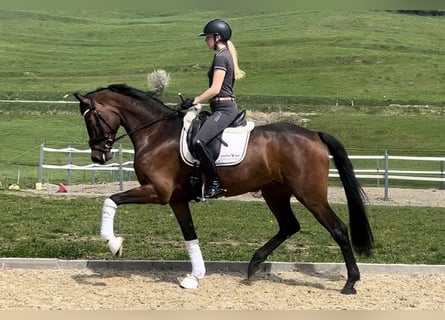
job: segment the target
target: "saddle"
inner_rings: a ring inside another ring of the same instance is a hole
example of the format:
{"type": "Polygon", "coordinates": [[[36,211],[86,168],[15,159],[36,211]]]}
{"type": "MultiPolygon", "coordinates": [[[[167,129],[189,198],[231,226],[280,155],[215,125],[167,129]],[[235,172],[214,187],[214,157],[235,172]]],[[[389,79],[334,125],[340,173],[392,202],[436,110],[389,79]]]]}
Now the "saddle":
{"type": "MultiPolygon", "coordinates": [[[[202,111],[192,120],[189,128],[187,132],[186,142],[189,150],[193,157],[196,158],[196,152],[193,147],[192,141],[199,131],[203,124],[208,118],[211,114],[207,111],[202,111]]],[[[223,132],[219,133],[207,146],[212,155],[214,160],[216,160],[220,154],[221,149],[221,145],[228,147],[228,143],[223,140],[223,132]]],[[[228,127],[229,128],[243,127],[247,125],[246,116],[246,110],[242,110],[232,122],[228,127]]]]}
{"type": "MultiPolygon", "coordinates": [[[[242,110],[228,127],[220,134],[209,143],[208,147],[215,161],[215,166],[227,166],[239,164],[244,159],[246,152],[251,131],[254,129],[254,122],[246,120],[246,110],[242,110]]],[[[194,138],[204,122],[208,119],[210,113],[206,111],[201,111],[200,105],[192,107],[188,110],[184,118],[180,141],[180,153],[182,160],[188,165],[193,167],[189,179],[189,184],[190,198],[198,202],[202,200],[203,184],[202,172],[199,167],[199,163],[193,149],[192,142],[194,138]]]]}

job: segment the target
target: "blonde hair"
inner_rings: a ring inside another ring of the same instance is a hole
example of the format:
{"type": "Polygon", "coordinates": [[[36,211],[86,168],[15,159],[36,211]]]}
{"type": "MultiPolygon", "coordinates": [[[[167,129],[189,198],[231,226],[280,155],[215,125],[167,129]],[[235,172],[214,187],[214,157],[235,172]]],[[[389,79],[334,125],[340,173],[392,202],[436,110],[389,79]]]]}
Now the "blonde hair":
{"type": "Polygon", "coordinates": [[[246,73],[242,70],[240,68],[238,64],[238,58],[236,49],[233,43],[229,40],[227,42],[227,46],[229,51],[232,56],[233,61],[234,63],[234,67],[235,79],[237,80],[242,78],[245,77],[246,73]]]}

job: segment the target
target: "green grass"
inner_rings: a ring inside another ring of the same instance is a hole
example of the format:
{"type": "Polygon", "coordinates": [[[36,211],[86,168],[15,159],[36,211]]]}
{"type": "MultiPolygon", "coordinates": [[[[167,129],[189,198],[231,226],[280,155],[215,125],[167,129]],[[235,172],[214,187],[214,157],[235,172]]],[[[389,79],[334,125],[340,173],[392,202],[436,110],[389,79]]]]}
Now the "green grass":
{"type": "Polygon", "coordinates": [[[203,11],[171,12],[164,14],[140,11],[103,11],[99,14],[87,11],[0,11],[0,49],[2,53],[2,65],[0,69],[0,93],[12,97],[62,98],[65,94],[78,90],[88,91],[110,83],[123,82],[142,88],[146,88],[146,75],[154,69],[163,68],[171,74],[172,80],[168,93],[173,96],[179,91],[189,95],[200,93],[207,86],[206,73],[212,54],[197,34],[211,17],[220,16],[231,22],[234,32],[233,40],[238,49],[241,66],[247,71],[247,78],[237,84],[237,94],[241,97],[293,97],[302,102],[335,102],[338,96],[341,101],[356,100],[356,104],[373,105],[397,101],[442,104],[444,75],[439,70],[444,61],[445,28],[442,17],[430,17],[371,11],[346,12],[342,11],[260,13],[256,12],[207,12],[203,11]]]}
{"type": "MultiPolygon", "coordinates": [[[[403,107],[368,107],[364,108],[338,107],[323,111],[316,107],[299,108],[294,111],[305,113],[285,120],[297,122],[303,118],[310,119],[303,125],[311,129],[328,132],[339,138],[345,146],[350,155],[383,155],[386,149],[390,155],[437,156],[443,156],[442,142],[442,134],[444,119],[443,115],[431,114],[425,110],[418,114],[403,107]]],[[[17,175],[20,170],[20,187],[33,187],[38,177],[39,149],[41,144],[54,148],[64,148],[70,146],[80,149],[88,149],[88,135],[76,104],[58,105],[27,105],[11,104],[0,104],[0,126],[2,130],[2,151],[0,155],[0,181],[3,188],[17,181],[17,175]]],[[[439,162],[397,162],[391,161],[391,169],[406,168],[420,170],[440,171],[439,162]]],[[[44,182],[54,183],[67,182],[67,174],[65,170],[44,170],[44,182]]],[[[67,164],[67,155],[60,153],[45,153],[45,164],[67,164]]],[[[393,181],[392,186],[428,187],[437,188],[439,183],[393,181]]],[[[81,182],[91,182],[91,172],[73,171],[72,183],[81,182]]],[[[356,168],[369,169],[379,166],[382,170],[385,164],[362,160],[353,162],[356,168]]],[[[84,154],[73,158],[75,164],[90,164],[89,155],[84,154]]],[[[102,173],[97,175],[97,182],[110,181],[110,173],[102,173]]],[[[129,139],[124,139],[115,147],[132,148],[129,139]]],[[[362,182],[374,187],[377,183],[372,180],[362,182]]]]}
{"type": "MultiPolygon", "coordinates": [[[[3,209],[0,218],[0,257],[28,257],[74,259],[105,259],[110,257],[109,251],[99,238],[100,226],[100,215],[103,198],[72,198],[58,197],[46,198],[35,196],[18,196],[1,192],[0,197],[3,209]]],[[[260,247],[278,231],[274,218],[263,202],[224,201],[215,201],[203,203],[192,203],[192,209],[195,225],[205,260],[249,261],[255,250],[260,247]]],[[[443,208],[370,206],[368,211],[376,242],[375,254],[370,258],[357,257],[360,262],[379,263],[411,263],[444,264],[445,260],[443,238],[443,208]]],[[[149,205],[141,206],[127,205],[119,207],[115,220],[115,234],[125,237],[124,252],[124,259],[188,259],[180,230],[169,206],[149,205]]],[[[292,206],[302,226],[302,230],[290,238],[270,256],[269,261],[308,262],[343,262],[340,250],[327,232],[308,211],[298,204],[292,206]]],[[[346,206],[335,204],[334,208],[343,221],[348,222],[346,206]]]]}

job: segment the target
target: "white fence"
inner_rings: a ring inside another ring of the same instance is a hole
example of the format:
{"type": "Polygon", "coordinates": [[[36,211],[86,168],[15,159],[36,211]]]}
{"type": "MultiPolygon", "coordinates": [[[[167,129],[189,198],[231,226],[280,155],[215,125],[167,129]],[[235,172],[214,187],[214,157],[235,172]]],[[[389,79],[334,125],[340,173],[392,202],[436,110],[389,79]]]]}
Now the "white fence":
{"type": "Polygon", "coordinates": [[[111,180],[114,180],[114,173],[117,172],[119,176],[120,191],[123,191],[124,172],[134,172],[133,165],[133,161],[123,161],[123,155],[126,154],[134,155],[134,150],[130,149],[124,149],[120,148],[111,150],[113,156],[111,163],[105,164],[103,165],[92,163],[85,165],[79,165],[73,164],[72,158],[73,154],[88,154],[88,159],[91,153],[91,149],[81,150],[70,147],[59,149],[50,148],[46,147],[42,144],[40,147],[39,158],[38,182],[43,183],[43,169],[58,170],[66,170],[67,174],[67,185],[71,184],[71,171],[75,170],[92,171],[91,181],[94,185],[95,179],[95,173],[98,171],[109,171],[113,172],[111,180]],[[47,164],[44,162],[45,158],[44,156],[45,152],[54,153],[62,153],[66,154],[67,164],[62,165],[52,164],[47,164]]]}
{"type": "MultiPolygon", "coordinates": [[[[424,181],[429,182],[438,182],[440,190],[445,187],[445,171],[444,169],[445,157],[426,157],[396,156],[388,155],[386,151],[384,155],[349,155],[350,160],[358,160],[375,161],[376,165],[373,169],[354,169],[357,178],[362,179],[372,179],[377,181],[377,186],[383,181],[384,191],[384,199],[388,201],[389,197],[390,180],[424,181]],[[398,170],[390,169],[390,160],[395,161],[427,161],[437,163],[437,170],[398,170]]],[[[123,154],[134,155],[134,150],[120,148],[111,150],[113,155],[111,163],[103,165],[96,164],[78,165],[72,163],[72,154],[86,154],[90,155],[91,149],[81,150],[69,147],[60,149],[48,148],[42,144],[40,147],[39,164],[38,181],[43,182],[43,169],[56,170],[67,170],[67,184],[71,184],[71,170],[83,170],[92,172],[92,183],[94,183],[94,173],[97,171],[109,171],[119,173],[120,190],[123,191],[124,173],[134,172],[132,161],[123,161],[123,154]],[[61,165],[45,163],[45,152],[66,153],[67,164],[61,165]]],[[[329,177],[335,178],[339,177],[337,169],[330,169],[329,177]]]]}
{"type": "MultiPolygon", "coordinates": [[[[443,189],[445,185],[445,168],[444,170],[445,157],[425,157],[403,156],[392,156],[385,152],[385,154],[381,156],[369,155],[350,155],[348,159],[355,160],[372,160],[376,161],[376,168],[372,169],[354,169],[354,172],[357,178],[362,179],[374,179],[378,182],[383,181],[384,185],[384,199],[386,202],[389,198],[389,180],[423,181],[428,182],[439,182],[439,189],[443,189]],[[438,162],[438,170],[400,170],[390,169],[390,160],[413,161],[421,161],[438,162]],[[383,168],[381,168],[381,162],[383,162],[383,168]]],[[[330,169],[329,177],[339,177],[337,169],[330,169]]]]}

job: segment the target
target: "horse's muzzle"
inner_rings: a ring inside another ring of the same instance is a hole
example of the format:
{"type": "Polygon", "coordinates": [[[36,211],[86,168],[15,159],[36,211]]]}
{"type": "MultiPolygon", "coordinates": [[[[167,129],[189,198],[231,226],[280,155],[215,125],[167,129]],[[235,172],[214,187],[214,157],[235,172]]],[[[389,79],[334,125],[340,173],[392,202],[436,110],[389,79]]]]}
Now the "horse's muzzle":
{"type": "Polygon", "coordinates": [[[107,152],[93,151],[91,154],[91,159],[93,163],[104,164],[109,160],[112,158],[111,152],[107,152]]]}

